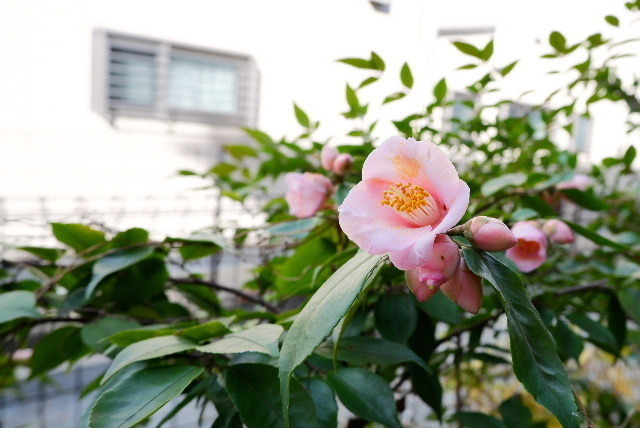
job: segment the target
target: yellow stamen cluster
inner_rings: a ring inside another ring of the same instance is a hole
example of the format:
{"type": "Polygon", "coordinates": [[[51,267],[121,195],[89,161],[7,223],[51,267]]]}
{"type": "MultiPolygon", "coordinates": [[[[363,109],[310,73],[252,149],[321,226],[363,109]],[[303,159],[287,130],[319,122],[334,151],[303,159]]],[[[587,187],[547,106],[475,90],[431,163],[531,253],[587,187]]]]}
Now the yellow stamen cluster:
{"type": "Polygon", "coordinates": [[[394,186],[391,186],[388,191],[383,192],[383,197],[381,203],[384,206],[389,206],[395,209],[396,211],[410,213],[429,205],[428,199],[431,195],[425,189],[420,186],[409,183],[405,184],[399,183],[394,186]]]}

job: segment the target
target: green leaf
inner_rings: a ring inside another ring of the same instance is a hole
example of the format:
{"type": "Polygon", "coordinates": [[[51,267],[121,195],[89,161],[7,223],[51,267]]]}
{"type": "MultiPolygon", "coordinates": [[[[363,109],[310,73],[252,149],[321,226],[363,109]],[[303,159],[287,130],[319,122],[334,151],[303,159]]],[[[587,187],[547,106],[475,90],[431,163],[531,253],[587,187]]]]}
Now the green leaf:
{"type": "Polygon", "coordinates": [[[353,110],[357,110],[361,107],[360,106],[356,91],[349,85],[347,83],[346,88],[346,99],[348,104],[351,108],[353,110]]]}
{"type": "Polygon", "coordinates": [[[620,351],[615,337],[612,332],[600,323],[583,314],[577,313],[572,313],[567,316],[568,320],[573,324],[580,328],[583,332],[587,334],[587,340],[591,342],[600,348],[614,355],[619,356],[620,351]]]}
{"type": "Polygon", "coordinates": [[[92,229],[87,226],[79,224],[61,223],[52,223],[52,230],[55,237],[61,242],[69,246],[79,253],[89,248],[105,243],[106,241],[104,232],[99,231],[92,229]]]}
{"type": "Polygon", "coordinates": [[[584,348],[583,339],[579,336],[560,318],[558,317],[556,325],[553,329],[552,333],[556,341],[561,359],[564,361],[570,358],[574,358],[575,361],[579,361],[580,356],[584,348]]]}
{"type": "Polygon", "coordinates": [[[606,22],[613,26],[618,27],[620,23],[619,19],[616,17],[612,15],[608,15],[604,18],[606,22]]]}
{"type": "Polygon", "coordinates": [[[383,378],[368,370],[360,368],[346,368],[328,374],[329,382],[346,408],[358,416],[368,420],[380,423],[391,428],[402,428],[397,413],[393,392],[388,384],[383,378]]]}
{"type": "Polygon", "coordinates": [[[590,210],[595,211],[601,211],[609,209],[609,205],[605,202],[596,196],[592,193],[588,192],[584,192],[580,190],[576,189],[562,189],[561,192],[568,198],[574,202],[578,205],[590,210]]]}
{"type": "Polygon", "coordinates": [[[604,245],[613,248],[625,251],[628,250],[628,247],[611,240],[595,232],[580,225],[565,219],[562,220],[569,225],[574,231],[583,236],[589,239],[593,242],[600,245],[604,245]]]}
{"type": "Polygon", "coordinates": [[[92,274],[92,278],[85,291],[85,299],[89,299],[97,286],[104,278],[111,274],[131,266],[146,258],[153,253],[154,248],[150,247],[142,247],[138,248],[134,248],[113,253],[101,258],[93,264],[92,274]]]}
{"type": "Polygon", "coordinates": [[[382,104],[386,104],[403,98],[406,96],[406,93],[402,92],[397,92],[388,96],[384,99],[382,104]]]}
{"type": "Polygon", "coordinates": [[[101,384],[105,382],[118,371],[132,363],[160,357],[194,349],[197,345],[191,341],[181,337],[175,336],[160,336],[137,342],[127,347],[118,353],[103,377],[101,384]]]}
{"type": "Polygon", "coordinates": [[[122,331],[136,328],[141,325],[136,321],[110,317],[105,317],[84,326],[81,332],[81,338],[85,345],[98,352],[103,352],[106,348],[110,346],[110,342],[103,340],[122,331]]]}
{"type": "Polygon", "coordinates": [[[262,145],[265,146],[273,145],[274,143],[271,137],[267,134],[263,132],[256,129],[246,128],[244,128],[244,131],[248,134],[256,141],[262,145]]]}
{"type": "Polygon", "coordinates": [[[376,305],[374,314],[376,327],[384,339],[405,344],[415,329],[417,320],[417,312],[415,304],[415,298],[410,293],[401,293],[399,294],[388,294],[382,295],[376,305]]]}
{"type": "Polygon", "coordinates": [[[461,42],[453,42],[453,45],[461,52],[467,55],[469,55],[479,59],[483,59],[483,55],[481,51],[477,48],[474,46],[467,43],[461,42]]]}
{"type": "MultiPolygon", "coordinates": [[[[313,351],[329,334],[347,312],[360,293],[372,280],[381,266],[385,256],[374,256],[361,252],[356,255],[333,274],[311,298],[299,314],[285,337],[281,350],[279,362],[279,373],[284,415],[289,398],[289,378],[294,369],[304,361],[313,351]]],[[[286,427],[289,424],[285,417],[286,427]]]]}
{"type": "Polygon", "coordinates": [[[618,297],[622,306],[631,319],[632,318],[635,322],[640,324],[640,305],[637,303],[640,302],[640,290],[633,288],[627,288],[618,292],[618,297]]]}
{"type": "Polygon", "coordinates": [[[542,216],[546,217],[551,216],[556,216],[557,214],[552,207],[547,204],[543,199],[537,196],[525,195],[521,195],[519,198],[522,204],[529,208],[533,209],[537,212],[542,216]]]}
{"type": "Polygon", "coordinates": [[[343,58],[336,61],[358,68],[365,69],[376,69],[375,65],[370,61],[365,59],[359,58],[343,58]]]}
{"type": "Polygon", "coordinates": [[[635,146],[631,145],[625,152],[622,159],[627,169],[630,169],[633,162],[636,157],[637,153],[637,148],[636,150],[635,146]]]}
{"type": "Polygon", "coordinates": [[[190,327],[175,333],[182,337],[184,337],[194,342],[200,342],[209,339],[221,336],[230,332],[228,325],[233,320],[233,316],[229,318],[211,321],[206,323],[190,327]]]}
{"type": "Polygon", "coordinates": [[[481,57],[483,61],[487,61],[492,57],[494,50],[494,43],[491,39],[482,51],[481,53],[481,57]]]}
{"type": "Polygon", "coordinates": [[[277,358],[279,354],[278,347],[278,340],[283,331],[283,326],[272,324],[262,324],[241,332],[228,335],[221,339],[213,342],[209,344],[198,347],[197,350],[201,352],[219,354],[250,352],[257,352],[266,354],[271,356],[277,358]]]}
{"type": "Polygon", "coordinates": [[[337,428],[338,420],[338,408],[333,390],[331,388],[324,380],[318,377],[312,377],[303,379],[304,385],[309,392],[312,398],[316,408],[316,412],[319,428],[337,428]]]}
{"type": "Polygon", "coordinates": [[[176,332],[174,329],[169,328],[165,325],[160,326],[156,325],[147,326],[137,329],[129,330],[125,330],[108,337],[107,340],[115,345],[119,347],[127,347],[137,342],[156,337],[170,335],[176,332]]]}
{"type": "MultiPolygon", "coordinates": [[[[337,346],[337,359],[343,361],[358,365],[372,364],[381,365],[393,365],[405,362],[414,362],[426,371],[432,374],[432,369],[419,357],[410,349],[402,344],[372,337],[347,337],[340,340],[337,346]]],[[[327,358],[333,358],[333,346],[319,347],[317,353],[327,358]]]]}
{"type": "Polygon", "coordinates": [[[36,299],[34,293],[28,291],[19,290],[15,291],[5,292],[0,294],[0,323],[2,323],[20,318],[39,318],[40,314],[36,307],[36,299]]]}
{"type": "Polygon", "coordinates": [[[522,403],[522,399],[518,395],[514,395],[500,404],[499,409],[505,425],[509,428],[525,428],[530,426],[532,422],[532,415],[530,410],[522,403]]]}
{"type": "Polygon", "coordinates": [[[252,147],[244,145],[225,145],[224,148],[231,156],[240,161],[241,161],[246,157],[258,157],[258,152],[252,147]]]}
{"type": "MultiPolygon", "coordinates": [[[[283,405],[281,395],[279,394],[277,369],[271,366],[260,364],[242,364],[229,367],[226,371],[226,387],[229,395],[239,410],[243,423],[249,428],[283,428],[285,424],[282,413],[283,405]]],[[[291,397],[288,415],[293,427],[308,428],[318,428],[314,402],[309,394],[297,380],[293,379],[291,383],[291,397]]]]}
{"type": "Polygon", "coordinates": [[[507,187],[514,186],[519,186],[524,184],[527,180],[527,174],[523,173],[509,173],[488,180],[483,184],[481,188],[481,192],[483,196],[489,196],[507,187]]]}
{"type": "MultiPolygon", "coordinates": [[[[468,428],[507,428],[507,426],[500,420],[492,416],[483,413],[477,412],[457,412],[453,417],[453,419],[461,423],[463,427],[468,428]]],[[[521,428],[527,428],[522,426],[521,428]]]]}
{"type": "Polygon", "coordinates": [[[444,293],[436,293],[432,298],[425,302],[418,302],[417,304],[419,308],[434,318],[449,324],[456,326],[462,323],[462,311],[458,305],[444,295],[444,293]]]}
{"type": "Polygon", "coordinates": [[[573,396],[573,391],[566,371],[559,358],[554,340],[530,300],[518,275],[490,254],[467,248],[462,251],[468,266],[472,271],[486,280],[492,285],[500,297],[506,312],[514,371],[515,375],[527,391],[531,393],[535,400],[553,413],[564,427],[578,428],[577,409],[573,396]]]}
{"type": "Polygon", "coordinates": [[[556,51],[561,52],[565,52],[566,50],[566,41],[565,37],[559,32],[555,31],[550,34],[549,39],[549,43],[556,51]]]}
{"type": "Polygon", "coordinates": [[[384,71],[385,69],[385,63],[381,57],[379,55],[372,51],[371,54],[371,59],[370,61],[374,68],[379,71],[384,71]]]}
{"type": "Polygon", "coordinates": [[[90,428],[129,428],[144,420],[162,407],[172,399],[176,397],[197,377],[203,372],[203,368],[188,366],[161,366],[141,370],[134,373],[129,377],[105,392],[98,398],[91,411],[90,418],[90,428]]]}
{"type": "Polygon", "coordinates": [[[37,247],[27,246],[25,247],[19,247],[18,249],[28,252],[38,257],[43,260],[54,262],[63,254],[64,254],[64,250],[58,249],[37,247]]]}
{"type": "Polygon", "coordinates": [[[377,77],[370,77],[368,78],[367,78],[361,82],[358,88],[363,88],[375,82],[380,79],[377,77]]]}
{"type": "Polygon", "coordinates": [[[311,123],[309,118],[307,114],[296,104],[294,102],[294,109],[295,115],[297,120],[300,125],[307,129],[311,127],[311,123]]]}
{"type": "Polygon", "coordinates": [[[402,67],[400,72],[400,76],[402,84],[409,89],[413,87],[414,81],[414,79],[410,68],[408,64],[408,63],[405,62],[402,67]]]}
{"type": "Polygon", "coordinates": [[[437,103],[441,103],[445,98],[447,94],[447,84],[445,78],[442,78],[435,86],[433,92],[434,95],[437,103]]]}
{"type": "Polygon", "coordinates": [[[500,70],[500,74],[504,77],[508,75],[515,67],[518,63],[518,61],[514,61],[506,66],[500,70]]]}
{"type": "Polygon", "coordinates": [[[82,341],[80,334],[81,328],[74,326],[66,326],[54,331],[43,338],[35,345],[34,352],[30,362],[31,372],[31,378],[48,371],[67,361],[74,361],[84,355],[88,350],[82,341]]]}

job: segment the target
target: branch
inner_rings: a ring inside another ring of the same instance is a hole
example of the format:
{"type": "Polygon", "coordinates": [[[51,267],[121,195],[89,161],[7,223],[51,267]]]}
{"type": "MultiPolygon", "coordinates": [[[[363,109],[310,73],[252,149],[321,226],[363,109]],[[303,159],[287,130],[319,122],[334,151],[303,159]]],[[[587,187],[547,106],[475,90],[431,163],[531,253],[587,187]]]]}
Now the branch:
{"type": "Polygon", "coordinates": [[[169,281],[174,284],[188,284],[206,286],[215,289],[215,290],[227,292],[235,295],[243,299],[257,304],[262,306],[270,312],[275,313],[279,313],[279,311],[276,307],[257,296],[246,293],[240,290],[219,284],[213,281],[208,281],[196,278],[170,278],[169,281]]]}

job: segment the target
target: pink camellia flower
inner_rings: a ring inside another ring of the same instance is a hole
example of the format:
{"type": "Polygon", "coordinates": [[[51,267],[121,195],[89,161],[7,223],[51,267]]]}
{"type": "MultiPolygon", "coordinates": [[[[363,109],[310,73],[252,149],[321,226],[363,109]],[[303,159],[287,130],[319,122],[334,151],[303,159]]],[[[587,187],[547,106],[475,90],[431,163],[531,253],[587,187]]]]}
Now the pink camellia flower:
{"type": "Polygon", "coordinates": [[[334,147],[327,144],[325,144],[322,149],[320,154],[321,158],[321,163],[323,168],[328,171],[333,171],[334,163],[336,159],[340,154],[338,150],[334,147]]]}
{"type": "Polygon", "coordinates": [[[288,187],[285,197],[290,209],[290,214],[298,218],[307,218],[316,214],[324,205],[334,190],[331,181],[326,177],[320,174],[314,173],[288,173],[285,177],[285,182],[288,187]]]}
{"type": "Polygon", "coordinates": [[[518,241],[516,245],[506,251],[506,256],[512,260],[522,272],[530,272],[536,269],[544,263],[547,257],[547,240],[543,232],[531,223],[527,222],[517,222],[511,229],[518,241]]]}
{"type": "Polygon", "coordinates": [[[423,302],[429,300],[439,290],[465,310],[474,314],[478,313],[482,304],[483,290],[481,278],[469,270],[463,258],[459,258],[459,263],[456,267],[455,273],[448,282],[439,287],[429,286],[420,281],[420,273],[419,269],[411,269],[406,272],[406,278],[408,286],[413,292],[418,300],[423,302]]]}
{"type": "Polygon", "coordinates": [[[552,242],[560,244],[565,244],[574,242],[575,240],[574,234],[571,228],[564,222],[555,218],[550,220],[546,221],[542,227],[542,230],[545,234],[552,242]]]}
{"type": "Polygon", "coordinates": [[[339,176],[344,176],[349,170],[353,164],[353,160],[352,156],[346,153],[342,153],[336,158],[333,164],[333,171],[339,176]]]}
{"type": "Polygon", "coordinates": [[[339,209],[339,224],[349,238],[370,254],[389,254],[391,262],[399,269],[406,270],[423,266],[430,261],[436,236],[447,231],[456,225],[467,209],[469,201],[469,186],[460,179],[454,166],[445,153],[433,143],[391,136],[369,155],[364,164],[362,174],[363,180],[352,189],[339,209]]]}
{"type": "Polygon", "coordinates": [[[557,189],[576,189],[584,191],[591,185],[593,180],[590,176],[583,174],[575,174],[571,180],[558,183],[556,186],[557,189]]]}
{"type": "Polygon", "coordinates": [[[491,217],[480,216],[472,218],[468,223],[468,228],[465,234],[473,245],[482,250],[492,252],[497,252],[504,251],[516,245],[518,241],[510,229],[501,221],[491,217]]]}

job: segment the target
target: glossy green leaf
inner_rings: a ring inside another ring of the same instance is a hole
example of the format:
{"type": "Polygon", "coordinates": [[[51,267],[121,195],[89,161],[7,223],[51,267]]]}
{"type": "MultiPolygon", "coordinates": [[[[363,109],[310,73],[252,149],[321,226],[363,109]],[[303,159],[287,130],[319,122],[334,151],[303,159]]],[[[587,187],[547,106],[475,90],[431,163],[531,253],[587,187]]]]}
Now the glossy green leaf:
{"type": "Polygon", "coordinates": [[[258,152],[252,147],[245,145],[225,145],[224,150],[237,160],[242,161],[246,157],[254,157],[252,158],[258,157],[258,152]]]}
{"type": "Polygon", "coordinates": [[[274,324],[262,324],[241,332],[227,335],[223,339],[217,340],[209,344],[198,347],[197,351],[208,353],[223,354],[249,352],[257,352],[266,354],[277,358],[279,354],[278,345],[278,340],[283,331],[282,326],[274,324]]]}
{"type": "Polygon", "coordinates": [[[142,341],[147,339],[174,334],[175,330],[166,326],[158,327],[160,326],[147,326],[137,329],[125,330],[108,337],[107,340],[111,343],[121,348],[127,347],[134,343],[142,341]]]}
{"type": "Polygon", "coordinates": [[[401,81],[404,86],[408,88],[412,88],[414,83],[414,79],[410,68],[408,64],[405,62],[402,67],[400,73],[401,81]]]}
{"type": "Polygon", "coordinates": [[[224,319],[216,320],[187,328],[183,330],[176,332],[177,335],[184,337],[194,342],[201,342],[201,341],[213,338],[218,337],[231,332],[228,327],[233,318],[233,317],[224,319]]]}
{"type": "Polygon", "coordinates": [[[563,221],[569,225],[574,231],[583,236],[589,239],[596,244],[603,245],[617,249],[624,250],[628,250],[627,246],[611,240],[603,236],[598,233],[584,227],[576,223],[563,219],[563,221]]]}
{"type": "Polygon", "coordinates": [[[526,182],[527,178],[527,174],[523,173],[510,173],[488,180],[482,185],[481,190],[483,196],[489,196],[507,187],[512,186],[518,186],[522,185],[526,182]]]}
{"type": "MultiPolygon", "coordinates": [[[[345,361],[353,364],[362,365],[366,364],[387,365],[399,364],[405,362],[414,362],[428,372],[432,372],[431,368],[409,348],[399,343],[373,337],[347,337],[342,339],[338,342],[336,355],[338,360],[345,361]]],[[[318,348],[317,353],[328,358],[333,358],[334,347],[330,345],[318,348]]]]}
{"type": "Polygon", "coordinates": [[[606,22],[613,26],[618,27],[620,23],[620,22],[618,18],[612,15],[608,15],[604,18],[606,22]]]}
{"type": "MultiPolygon", "coordinates": [[[[500,420],[492,416],[483,413],[477,412],[457,412],[453,417],[454,420],[459,422],[463,427],[468,428],[507,428],[507,426],[500,420]]],[[[522,428],[527,428],[523,426],[522,428]]]]}
{"type": "Polygon", "coordinates": [[[553,413],[565,428],[578,428],[577,407],[573,397],[573,390],[566,371],[560,360],[555,342],[538,314],[524,288],[520,277],[490,254],[464,248],[463,253],[468,266],[475,273],[488,281],[494,288],[500,297],[506,312],[514,371],[515,375],[535,400],[553,413]]]}
{"type": "Polygon", "coordinates": [[[0,294],[0,323],[2,323],[20,318],[39,318],[40,314],[36,307],[36,299],[34,293],[27,291],[18,290],[14,291],[6,292],[0,294]]]}
{"type": "Polygon", "coordinates": [[[382,378],[369,370],[358,368],[345,368],[328,374],[328,380],[341,401],[347,409],[364,419],[380,423],[390,428],[403,428],[398,418],[394,396],[389,384],[382,378]]]}
{"type": "Polygon", "coordinates": [[[575,361],[579,361],[579,357],[584,349],[583,339],[578,335],[564,322],[562,318],[557,318],[556,326],[552,329],[552,333],[556,341],[561,359],[564,361],[570,358],[574,358],[575,361]]]}
{"type": "Polygon", "coordinates": [[[640,324],[640,305],[638,304],[640,301],[640,290],[635,288],[627,288],[618,292],[618,297],[622,306],[631,319],[632,318],[635,322],[640,324]]]}
{"type": "Polygon", "coordinates": [[[522,400],[519,396],[514,395],[500,404],[499,408],[504,424],[509,428],[526,428],[530,426],[532,422],[532,412],[523,404],[522,400]]]}
{"type": "Polygon", "coordinates": [[[64,254],[64,250],[59,249],[38,247],[28,246],[23,247],[19,247],[20,250],[26,251],[38,257],[43,260],[54,262],[63,254],[64,254]]]}
{"type": "Polygon", "coordinates": [[[30,362],[31,372],[31,377],[35,377],[52,369],[67,361],[72,362],[76,360],[88,352],[88,348],[83,343],[80,335],[81,329],[76,326],[65,326],[50,333],[43,338],[35,345],[33,355],[30,362]]]}
{"type": "Polygon", "coordinates": [[[373,65],[371,61],[365,59],[359,58],[343,58],[336,61],[358,68],[365,69],[375,69],[374,63],[373,65]]]}
{"type": "Polygon", "coordinates": [[[576,189],[562,189],[561,192],[568,198],[578,205],[590,210],[595,211],[601,211],[609,209],[609,205],[605,202],[596,196],[592,193],[588,192],[584,192],[580,190],[576,189]]]}
{"type": "Polygon", "coordinates": [[[567,316],[568,320],[587,334],[587,339],[594,344],[602,349],[615,355],[619,355],[620,351],[615,337],[612,332],[603,325],[584,314],[578,313],[574,313],[567,316]]]}
{"type": "Polygon", "coordinates": [[[483,59],[483,55],[481,51],[479,49],[472,45],[467,43],[461,42],[453,42],[453,45],[461,52],[467,55],[472,56],[479,59],[483,59]]]}
{"type": "Polygon", "coordinates": [[[436,319],[455,326],[461,324],[462,320],[462,314],[463,312],[458,305],[444,295],[444,293],[436,293],[432,298],[425,302],[418,302],[417,304],[420,309],[436,319]]]}
{"type": "Polygon", "coordinates": [[[102,352],[111,345],[106,339],[122,331],[126,330],[135,329],[141,325],[137,322],[132,320],[110,317],[105,317],[86,325],[82,328],[81,335],[82,341],[90,348],[97,351],[102,352]]]}
{"type": "Polygon", "coordinates": [[[181,337],[175,336],[160,336],[134,343],[118,353],[102,379],[102,383],[108,380],[115,373],[130,364],[136,362],[160,357],[194,349],[197,345],[191,341],[181,337]]]}
{"type": "Polygon", "coordinates": [[[347,312],[360,293],[375,276],[382,264],[385,256],[374,256],[361,252],[356,255],[333,274],[311,298],[297,317],[284,339],[279,360],[279,374],[284,407],[283,412],[286,416],[285,410],[288,402],[289,378],[294,369],[304,361],[313,351],[329,334],[347,312]]]}
{"type": "Polygon", "coordinates": [[[90,428],[128,428],[134,426],[154,413],[179,394],[198,376],[203,372],[203,368],[188,366],[161,366],[141,370],[134,373],[129,377],[107,390],[98,398],[91,411],[90,418],[90,428]]]}
{"type": "Polygon", "coordinates": [[[413,295],[407,292],[398,294],[386,294],[382,295],[376,304],[374,314],[376,327],[384,339],[405,344],[415,329],[417,320],[417,311],[415,303],[415,299],[413,295]]]}
{"type": "Polygon", "coordinates": [[[154,249],[151,247],[142,247],[138,248],[134,248],[113,253],[101,258],[93,264],[92,278],[85,291],[85,298],[88,299],[92,296],[93,292],[99,283],[106,277],[111,274],[124,269],[137,263],[146,258],[153,253],[154,249]]]}
{"type": "Polygon", "coordinates": [[[79,224],[61,223],[52,223],[52,230],[55,237],[61,242],[71,247],[78,253],[106,242],[105,236],[104,232],[96,230],[84,225],[79,224]]]}
{"type": "MultiPolygon", "coordinates": [[[[261,364],[242,364],[229,367],[226,371],[226,387],[229,395],[239,410],[243,423],[249,428],[283,428],[285,424],[282,412],[282,399],[279,393],[277,368],[261,364]]],[[[296,379],[291,380],[291,392],[289,408],[289,415],[291,426],[298,428],[319,428],[316,416],[315,405],[310,395],[296,379]]]]}
{"type": "Polygon", "coordinates": [[[338,422],[338,407],[334,393],[330,386],[322,379],[317,377],[316,377],[302,379],[303,385],[305,386],[312,398],[316,408],[316,412],[318,423],[318,428],[337,428],[338,422]]]}

